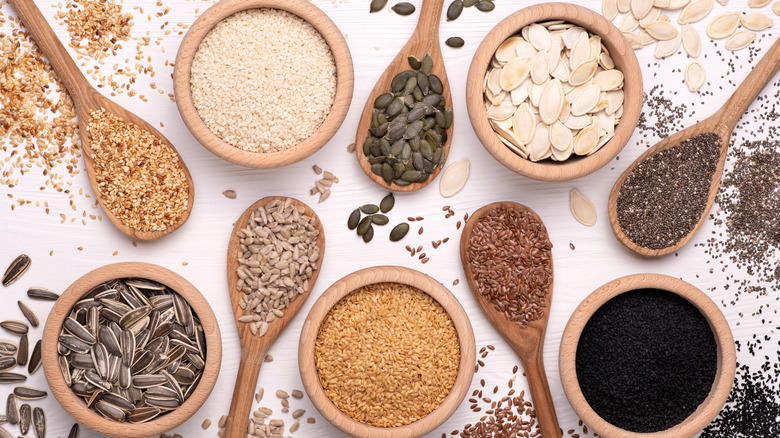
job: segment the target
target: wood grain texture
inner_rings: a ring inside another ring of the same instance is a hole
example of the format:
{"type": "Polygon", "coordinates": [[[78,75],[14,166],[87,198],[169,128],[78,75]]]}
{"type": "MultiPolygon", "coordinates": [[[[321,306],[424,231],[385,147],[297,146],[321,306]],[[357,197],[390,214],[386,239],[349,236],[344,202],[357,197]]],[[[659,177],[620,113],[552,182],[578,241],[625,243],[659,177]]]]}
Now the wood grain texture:
{"type": "Polygon", "coordinates": [[[156,436],[178,427],[197,412],[212,392],[220,371],[222,352],[221,336],[217,320],[209,304],[200,292],[184,278],[169,270],[152,264],[132,262],[123,262],[100,267],[80,277],[64,292],[54,305],[45,324],[42,340],[42,364],[46,379],[53,394],[61,406],[75,419],[82,424],[102,434],[120,438],[132,438],[156,436]],[[94,410],[88,408],[83,400],[75,395],[66,384],[60,372],[58,362],[58,341],[63,322],[75,304],[94,287],[109,280],[131,277],[145,278],[165,285],[183,297],[190,305],[203,325],[207,348],[205,364],[200,382],[192,395],[176,410],[143,424],[119,423],[105,418],[94,410]]]}
{"type": "Polygon", "coordinates": [[[543,181],[564,181],[578,178],[596,171],[612,160],[624,147],[635,130],[642,107],[643,95],[643,81],[636,55],[620,31],[611,23],[597,13],[583,7],[566,3],[542,3],[519,10],[502,21],[491,30],[477,49],[469,70],[466,89],[467,107],[472,126],[483,146],[498,161],[511,170],[526,177],[543,181]],[[546,160],[534,162],[516,155],[499,140],[487,117],[483,92],[483,81],[492,58],[500,44],[529,24],[558,19],[576,24],[601,37],[618,69],[624,74],[624,95],[623,114],[615,130],[614,137],[593,155],[581,157],[575,156],[561,162],[546,160]]]}
{"type": "Polygon", "coordinates": [[[211,152],[223,159],[242,166],[262,169],[282,167],[302,160],[318,151],[335,135],[345,118],[351,104],[354,85],[354,75],[351,54],[342,33],[329,17],[321,10],[306,0],[223,0],[208,9],[192,24],[179,47],[174,68],[174,92],[178,109],[185,124],[195,138],[211,152]],[[265,153],[249,152],[233,146],[223,140],[212,132],[201,119],[194,104],[190,90],[191,68],[194,57],[202,40],[218,22],[240,11],[265,7],[285,10],[300,17],[309,23],[323,36],[330,48],[335,59],[337,74],[337,80],[335,100],[327,117],[316,133],[296,146],[279,152],[265,153]]]}
{"type": "Polygon", "coordinates": [[[780,69],[780,39],[778,39],[766,53],[738,88],[719,110],[709,117],[662,140],[646,151],[624,171],[612,187],[608,202],[608,214],[612,230],[617,240],[629,249],[643,256],[652,257],[667,255],[676,251],[689,242],[704,223],[711,209],[719,189],[732,132],[737,122],[759,93],[780,69]],[[651,249],[638,245],[627,237],[620,226],[617,213],[617,199],[621,188],[626,179],[640,163],[659,152],[675,147],[682,142],[703,133],[716,133],[720,138],[720,154],[716,168],[711,180],[706,205],[695,227],[676,244],[663,249],[651,249]]]}
{"type": "Polygon", "coordinates": [[[407,268],[391,266],[377,266],[363,269],[347,275],[329,287],[315,303],[305,321],[301,333],[298,351],[298,361],[302,380],[306,391],[313,404],[326,419],[344,432],[354,437],[369,438],[409,438],[421,436],[433,430],[447,420],[458,408],[469,389],[474,373],[474,365],[476,358],[474,333],[469,318],[460,303],[446,287],[431,277],[421,272],[407,268]],[[356,421],[337,408],[325,393],[320,383],[315,363],[315,342],[322,321],[333,306],[342,298],[356,289],[367,285],[383,282],[394,282],[412,286],[428,294],[438,302],[449,315],[458,334],[461,353],[457,377],[450,392],[439,407],[422,419],[404,426],[387,428],[377,427],[356,421]]]}
{"type": "MultiPolygon", "coordinates": [[[[408,62],[408,56],[415,56],[421,60],[426,54],[430,54],[433,60],[433,66],[432,73],[440,78],[444,88],[443,95],[448,106],[452,107],[452,96],[440,45],[439,34],[439,25],[444,4],[444,0],[423,0],[417,25],[410,39],[386,69],[378,81],[368,98],[359,123],[355,142],[357,159],[361,168],[370,179],[382,187],[399,192],[409,192],[418,190],[427,186],[436,178],[445,166],[437,167],[425,182],[411,184],[407,186],[400,186],[394,183],[388,185],[382,177],[374,174],[362,148],[371,127],[375,100],[380,95],[390,91],[392,79],[399,73],[411,69],[408,62]]],[[[455,121],[447,130],[447,140],[442,147],[447,157],[449,157],[455,121]]]]}
{"type": "Polygon", "coordinates": [[[262,364],[268,351],[280,334],[295,316],[303,305],[313,289],[320,272],[325,253],[325,235],[321,220],[309,206],[295,199],[283,197],[266,197],[252,204],[237,221],[231,234],[227,254],[227,268],[228,290],[236,321],[241,348],[240,362],[226,427],[226,438],[243,438],[246,434],[246,422],[250,416],[254,393],[262,364]],[[284,316],[270,323],[266,335],[259,337],[251,333],[248,323],[238,323],[238,319],[246,313],[239,305],[243,294],[235,289],[239,278],[236,271],[239,266],[238,257],[240,241],[236,233],[241,229],[246,227],[252,213],[273,201],[278,200],[283,202],[288,199],[292,199],[293,205],[303,206],[307,215],[316,219],[319,236],[316,243],[320,250],[320,256],[316,262],[316,267],[309,281],[309,289],[295,299],[284,312],[284,316]]]}
{"type": "MultiPolygon", "coordinates": [[[[466,279],[473,296],[486,317],[512,348],[520,359],[526,374],[537,419],[543,437],[547,438],[562,437],[562,432],[559,425],[544,366],[543,357],[544,340],[550,313],[550,306],[552,302],[553,284],[551,280],[547,297],[547,307],[542,318],[527,324],[524,328],[506,318],[492,303],[479,292],[468,254],[468,243],[474,226],[480,219],[496,208],[504,208],[519,211],[529,211],[541,225],[543,234],[547,234],[543,221],[533,210],[523,205],[512,202],[497,202],[486,205],[474,212],[465,225],[460,242],[460,255],[466,279]]],[[[551,272],[554,265],[550,259],[551,272]]]]}
{"type": "Polygon", "coordinates": [[[705,427],[717,416],[727,399],[734,381],[736,366],[736,353],[733,337],[727,321],[715,303],[704,293],[693,285],[673,277],[657,274],[636,274],[616,279],[602,286],[590,295],[579,305],[570,318],[563,332],[559,354],[559,369],[564,391],[573,409],[586,424],[595,432],[605,437],[644,438],[686,438],[694,436],[705,427]],[[600,417],[590,406],[581,392],[576,373],[576,350],[583,329],[593,314],[605,303],[616,296],[625,292],[645,288],[652,288],[672,292],[686,299],[698,308],[707,320],[712,330],[717,344],[718,366],[711,392],[702,404],[682,423],[667,430],[654,433],[636,433],[627,431],[610,424],[600,417]]]}
{"type": "Polygon", "coordinates": [[[102,95],[94,89],[83,75],[53,31],[35,4],[33,0],[10,0],[9,3],[13,6],[19,17],[65,86],[74,103],[78,120],[79,135],[89,181],[95,196],[107,217],[121,232],[133,238],[143,240],[154,240],[169,234],[181,227],[188,219],[192,210],[194,201],[194,183],[187,167],[177,150],[158,130],[136,115],[102,95]],[[94,168],[93,152],[90,146],[90,137],[86,128],[91,118],[90,113],[102,109],[124,121],[132,123],[149,132],[173,150],[178,158],[178,164],[183,169],[188,186],[188,203],[178,222],[162,231],[141,231],[125,225],[107,206],[104,198],[98,189],[94,168]]]}

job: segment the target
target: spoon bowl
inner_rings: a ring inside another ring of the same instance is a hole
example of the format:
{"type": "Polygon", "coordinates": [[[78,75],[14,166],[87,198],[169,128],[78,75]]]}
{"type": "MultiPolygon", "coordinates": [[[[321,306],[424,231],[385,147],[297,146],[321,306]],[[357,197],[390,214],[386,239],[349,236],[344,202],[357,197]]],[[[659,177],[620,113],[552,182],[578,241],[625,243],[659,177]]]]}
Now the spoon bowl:
{"type": "Polygon", "coordinates": [[[249,417],[252,405],[253,396],[259,376],[260,369],[267,352],[284,329],[296,315],[310,294],[317,280],[323,260],[325,248],[325,236],[321,221],[313,210],[307,204],[292,198],[272,196],[263,198],[251,205],[239,218],[236,222],[228,244],[227,265],[228,290],[236,320],[241,348],[240,362],[226,427],[226,438],[240,438],[246,436],[246,421],[249,417]],[[283,316],[269,323],[268,330],[261,338],[250,331],[249,324],[239,323],[238,319],[245,314],[244,309],[240,307],[242,293],[235,289],[239,278],[236,271],[239,266],[238,256],[240,241],[237,232],[247,226],[251,216],[259,207],[267,205],[274,201],[286,201],[291,200],[292,205],[304,207],[304,214],[316,219],[316,227],[319,232],[316,244],[320,251],[320,256],[309,282],[309,288],[293,300],[284,311],[283,316]]]}
{"type": "Polygon", "coordinates": [[[74,103],[78,119],[79,131],[88,178],[96,198],[107,217],[119,230],[134,239],[149,240],[160,238],[178,229],[189,217],[194,201],[194,184],[188,169],[175,148],[161,133],[141,118],[102,95],[92,87],[72,59],[35,4],[32,0],[9,0],[11,4],[37,44],[65,86],[74,103]],[[106,200],[99,190],[94,168],[95,164],[92,158],[91,137],[87,131],[92,112],[102,109],[125,122],[134,124],[153,135],[172,150],[177,156],[178,164],[183,170],[188,186],[186,207],[180,216],[177,222],[160,231],[142,231],[126,225],[108,206],[106,200]]]}
{"type": "MultiPolygon", "coordinates": [[[[532,210],[523,205],[512,202],[497,202],[484,206],[473,213],[465,225],[460,242],[460,252],[463,268],[471,291],[477,303],[494,327],[513,349],[522,362],[527,378],[540,429],[545,438],[562,437],[544,368],[543,353],[544,340],[550,312],[549,306],[552,300],[553,283],[551,279],[547,295],[547,307],[542,318],[526,324],[524,328],[509,319],[500,311],[480,292],[471,266],[469,254],[469,241],[474,227],[481,218],[498,208],[529,212],[541,226],[540,233],[546,237],[547,232],[540,217],[532,210]]],[[[550,267],[552,272],[552,259],[550,259],[550,267]]]]}
{"type": "Polygon", "coordinates": [[[623,172],[612,188],[608,202],[608,214],[612,230],[618,241],[631,250],[641,255],[651,257],[662,256],[675,252],[690,241],[703,224],[707,217],[717,194],[725,163],[731,134],[737,122],[759,93],[780,69],[780,39],[778,39],[733,94],[719,110],[709,117],[662,140],[646,151],[623,172]],[[637,244],[628,237],[620,226],[617,211],[618,196],[625,181],[639,164],[658,153],[676,147],[681,143],[703,133],[714,133],[719,137],[720,147],[718,162],[711,178],[706,204],[697,223],[687,234],[674,244],[664,248],[653,249],[637,244]]]}
{"type": "MultiPolygon", "coordinates": [[[[372,117],[376,98],[390,90],[392,80],[397,74],[410,69],[408,62],[408,56],[415,56],[421,60],[427,53],[433,58],[433,68],[431,73],[439,77],[443,85],[443,91],[442,95],[446,100],[447,105],[452,105],[452,98],[439,40],[439,26],[444,0],[424,0],[420,10],[420,17],[416,28],[410,39],[393,60],[378,81],[368,98],[358,126],[356,138],[356,154],[359,165],[369,178],[379,185],[387,189],[401,192],[416,191],[430,184],[438,175],[444,166],[436,167],[426,181],[400,186],[394,183],[387,184],[385,180],[371,171],[371,165],[363,152],[363,146],[372,124],[372,117]]],[[[454,121],[446,131],[448,139],[441,145],[446,157],[449,153],[454,126],[454,121]]]]}

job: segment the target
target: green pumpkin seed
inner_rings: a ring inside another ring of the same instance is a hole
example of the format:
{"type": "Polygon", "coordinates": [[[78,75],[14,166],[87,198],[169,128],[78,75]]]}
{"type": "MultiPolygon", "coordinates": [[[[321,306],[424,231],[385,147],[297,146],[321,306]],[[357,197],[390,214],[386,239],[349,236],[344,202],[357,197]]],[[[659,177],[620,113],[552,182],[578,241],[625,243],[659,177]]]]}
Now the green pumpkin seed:
{"type": "Polygon", "coordinates": [[[394,195],[390,192],[388,195],[384,197],[380,203],[380,209],[382,213],[386,213],[390,211],[394,206],[395,202],[394,195]]]}
{"type": "Polygon", "coordinates": [[[393,100],[393,94],[391,93],[387,93],[380,95],[375,101],[374,105],[376,109],[383,109],[387,107],[393,100]]]}
{"type": "Polygon", "coordinates": [[[396,75],[391,82],[391,92],[396,93],[400,92],[404,87],[408,78],[404,71],[396,75]]]}
{"type": "Polygon", "coordinates": [[[360,222],[357,228],[357,234],[361,236],[365,234],[371,225],[372,221],[372,217],[370,216],[365,216],[360,222]]]}
{"type": "MultiPolygon", "coordinates": [[[[443,84],[438,76],[432,74],[430,75],[429,76],[429,80],[431,88],[432,91],[437,94],[441,95],[444,91],[444,89],[443,84]]],[[[444,105],[443,102],[442,105],[444,105]]]]}
{"type": "MultiPolygon", "coordinates": [[[[427,95],[430,91],[430,84],[428,75],[423,74],[422,72],[417,72],[417,82],[420,89],[423,95],[427,95]]],[[[422,101],[423,99],[422,97],[417,101],[422,101]]]]}
{"type": "Polygon", "coordinates": [[[446,121],[444,128],[443,126],[444,129],[448,129],[451,127],[453,120],[453,113],[451,109],[450,108],[446,108],[444,113],[446,121]]]}
{"type": "Polygon", "coordinates": [[[381,171],[381,175],[387,184],[390,184],[394,178],[394,173],[392,167],[387,163],[383,163],[382,166],[381,171]]]}
{"type": "Polygon", "coordinates": [[[463,39],[459,37],[449,37],[445,42],[446,45],[453,48],[459,48],[463,47],[465,43],[463,39]]]}
{"type": "Polygon", "coordinates": [[[495,4],[490,0],[481,0],[476,4],[476,8],[481,11],[485,12],[489,12],[495,9],[495,4]]]}
{"type": "Polygon", "coordinates": [[[366,204],[362,206],[361,205],[360,210],[365,214],[374,214],[378,212],[379,211],[379,207],[377,205],[373,204],[366,204]]]}
{"type": "Polygon", "coordinates": [[[431,55],[426,53],[422,61],[422,64],[420,70],[421,71],[426,75],[430,75],[432,71],[433,67],[433,60],[431,56],[431,55]]]}
{"type": "Polygon", "coordinates": [[[391,9],[398,14],[403,16],[407,16],[413,14],[416,10],[415,6],[410,3],[406,2],[400,2],[393,6],[391,9]]]}
{"type": "Polygon", "coordinates": [[[389,218],[386,216],[382,214],[377,214],[372,216],[372,222],[377,225],[385,225],[389,222],[389,218]]]}
{"type": "Polygon", "coordinates": [[[404,91],[406,93],[413,93],[416,88],[418,84],[416,74],[415,76],[409,77],[406,82],[405,84],[404,91]]]}
{"type": "Polygon", "coordinates": [[[371,241],[374,235],[374,231],[373,227],[369,225],[369,226],[366,232],[362,235],[363,241],[367,243],[371,241]]]}
{"type": "Polygon", "coordinates": [[[421,172],[417,170],[407,170],[401,177],[401,179],[408,182],[415,182],[420,178],[421,174],[421,172]]]}
{"type": "Polygon", "coordinates": [[[383,9],[386,5],[388,1],[389,0],[372,0],[370,4],[370,12],[373,13],[377,12],[383,9]]]}
{"type": "Polygon", "coordinates": [[[465,7],[469,7],[473,6],[479,2],[481,0],[463,0],[464,6],[465,7]]]}
{"type": "Polygon", "coordinates": [[[408,223],[401,223],[394,227],[391,231],[389,237],[391,241],[395,242],[400,240],[404,238],[409,231],[410,227],[408,223]]]}
{"type": "Polygon", "coordinates": [[[412,55],[408,57],[408,61],[411,68],[415,70],[419,70],[421,66],[421,60],[414,56],[412,55]]]}
{"type": "Polygon", "coordinates": [[[457,19],[461,14],[463,10],[464,5],[462,0],[454,0],[449,6],[446,14],[447,18],[447,21],[452,21],[457,19]]]}
{"type": "Polygon", "coordinates": [[[354,230],[358,226],[360,219],[361,214],[359,209],[355,209],[350,215],[348,221],[348,227],[350,230],[354,230]]]}

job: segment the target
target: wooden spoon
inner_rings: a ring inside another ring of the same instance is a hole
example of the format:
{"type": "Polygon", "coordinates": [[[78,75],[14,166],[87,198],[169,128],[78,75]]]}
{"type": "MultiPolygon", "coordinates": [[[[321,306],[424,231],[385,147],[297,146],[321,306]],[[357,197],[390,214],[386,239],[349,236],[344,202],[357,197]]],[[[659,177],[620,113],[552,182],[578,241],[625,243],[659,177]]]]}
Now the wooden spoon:
{"type": "MultiPolygon", "coordinates": [[[[510,345],[522,362],[529,386],[541,433],[544,438],[562,437],[562,432],[559,426],[544,366],[543,355],[544,340],[549,317],[550,305],[552,298],[553,284],[551,280],[547,297],[547,307],[543,317],[528,324],[523,329],[516,323],[510,320],[479,292],[468,254],[469,242],[473,228],[481,218],[494,209],[501,207],[518,211],[529,211],[542,226],[541,233],[546,236],[547,232],[540,217],[532,210],[525,206],[512,202],[497,202],[485,206],[474,212],[465,225],[460,242],[460,255],[466,278],[475,300],[495,328],[510,345]]],[[[549,265],[552,271],[552,258],[549,265]]]]}
{"type": "Polygon", "coordinates": [[[613,232],[618,240],[629,249],[643,256],[662,256],[676,251],[688,242],[703,224],[708,215],[717,194],[724,166],[731,134],[737,122],[759,93],[780,69],[780,39],[777,40],[733,94],[720,109],[708,118],[662,140],[646,151],[622,173],[611,190],[608,202],[608,214],[613,232]],[[707,202],[699,220],[693,229],[674,245],[660,249],[651,249],[636,244],[627,237],[620,226],[617,215],[617,200],[620,189],[628,176],[639,164],[658,152],[672,148],[689,139],[703,133],[716,133],[720,140],[720,154],[716,169],[712,176],[707,202]]]}
{"type": "Polygon", "coordinates": [[[253,212],[275,200],[284,201],[291,198],[281,197],[266,197],[251,205],[236,222],[229,242],[227,256],[227,273],[229,293],[236,319],[241,347],[241,358],[227,422],[225,438],[242,438],[246,436],[246,423],[250,414],[254,392],[258,381],[260,369],[266,354],[281,332],[291,321],[307,299],[318,277],[324,256],[325,246],[325,236],[321,221],[309,206],[293,198],[291,204],[305,207],[305,214],[316,219],[319,236],[316,243],[320,250],[320,256],[316,263],[316,267],[309,281],[309,289],[295,299],[284,312],[282,317],[270,323],[266,335],[259,337],[250,332],[249,324],[238,323],[238,319],[246,313],[239,305],[243,294],[235,289],[238,279],[236,271],[239,266],[238,257],[240,242],[236,232],[246,227],[253,212]]]}
{"type": "MultiPolygon", "coordinates": [[[[432,73],[440,78],[444,88],[443,95],[448,106],[452,106],[452,99],[439,40],[439,26],[444,0],[424,0],[420,9],[420,17],[416,28],[409,40],[390,64],[378,81],[368,99],[358,126],[356,140],[356,152],[359,164],[368,177],[381,186],[391,190],[403,192],[419,190],[432,182],[441,171],[443,167],[437,167],[425,182],[411,184],[407,186],[400,186],[394,183],[388,185],[383,178],[374,174],[362,148],[371,127],[375,100],[379,96],[390,91],[392,79],[399,73],[411,69],[408,62],[408,56],[415,56],[420,59],[429,53],[433,60],[433,66],[432,73]]],[[[447,131],[447,141],[441,146],[448,157],[454,126],[454,122],[447,131]]]]}
{"type": "Polygon", "coordinates": [[[194,199],[194,185],[190,174],[185,164],[172,144],[156,129],[139,117],[97,92],[89,83],[72,59],[35,4],[32,0],[8,0],[42,52],[51,64],[57,75],[61,79],[74,103],[78,119],[80,139],[89,180],[97,200],[101,205],[108,219],[122,232],[135,239],[148,240],[157,239],[178,229],[189,218],[194,199]],[[125,121],[136,125],[157,137],[178,155],[178,163],[183,169],[188,185],[188,203],[178,222],[161,231],[141,231],[125,225],[107,206],[104,198],[98,188],[94,169],[93,152],[90,146],[90,137],[87,131],[87,126],[91,118],[90,113],[102,109],[125,121]]]}

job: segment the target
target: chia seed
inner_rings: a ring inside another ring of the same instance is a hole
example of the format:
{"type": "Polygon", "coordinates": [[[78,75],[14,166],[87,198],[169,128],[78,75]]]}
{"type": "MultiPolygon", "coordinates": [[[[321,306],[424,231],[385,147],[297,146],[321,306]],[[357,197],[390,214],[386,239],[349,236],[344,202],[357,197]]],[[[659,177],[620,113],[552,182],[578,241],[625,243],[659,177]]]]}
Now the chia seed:
{"type": "Polygon", "coordinates": [[[705,318],[694,305],[676,294],[656,289],[640,289],[621,294],[607,302],[596,311],[584,328],[577,347],[576,358],[576,374],[584,397],[596,413],[611,424],[629,431],[644,433],[666,430],[680,423],[693,413],[709,394],[717,372],[717,348],[714,336],[705,318]]]}
{"type": "Polygon", "coordinates": [[[702,133],[682,142],[678,145],[655,154],[638,165],[628,176],[619,190],[617,202],[617,216],[621,229],[630,240],[640,246],[651,249],[662,249],[674,245],[691,232],[698,222],[706,206],[712,177],[716,169],[720,151],[720,138],[715,133],[702,133]]]}

